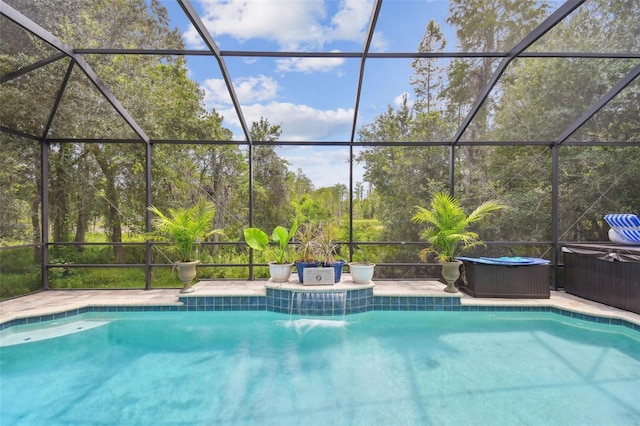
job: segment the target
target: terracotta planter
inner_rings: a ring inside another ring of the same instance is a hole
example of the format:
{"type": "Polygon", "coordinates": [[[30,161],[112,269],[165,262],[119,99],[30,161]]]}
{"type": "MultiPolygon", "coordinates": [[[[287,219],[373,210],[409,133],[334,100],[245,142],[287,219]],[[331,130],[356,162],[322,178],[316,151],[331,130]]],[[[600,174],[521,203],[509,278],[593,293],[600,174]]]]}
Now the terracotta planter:
{"type": "Polygon", "coordinates": [[[183,289],[179,292],[184,293],[189,293],[195,291],[191,286],[192,281],[196,276],[196,266],[200,261],[196,259],[195,261],[185,262],[175,262],[178,270],[178,276],[180,280],[183,284],[183,289]]]}
{"type": "Polygon", "coordinates": [[[374,273],[375,263],[363,263],[353,262],[349,264],[349,268],[352,279],[354,283],[359,284],[370,284],[374,273]]]}

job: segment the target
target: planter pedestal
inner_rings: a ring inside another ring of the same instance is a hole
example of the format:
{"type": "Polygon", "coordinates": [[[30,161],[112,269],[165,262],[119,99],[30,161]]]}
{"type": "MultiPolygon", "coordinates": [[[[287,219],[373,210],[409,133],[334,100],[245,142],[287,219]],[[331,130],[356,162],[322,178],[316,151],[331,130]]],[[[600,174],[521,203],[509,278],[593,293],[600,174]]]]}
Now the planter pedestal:
{"type": "Polygon", "coordinates": [[[183,284],[183,287],[180,293],[189,293],[194,291],[191,284],[196,275],[196,265],[200,262],[196,260],[197,261],[183,262],[177,262],[176,264],[178,271],[178,276],[180,280],[183,284]]]}
{"type": "Polygon", "coordinates": [[[463,263],[460,261],[456,261],[452,262],[442,262],[442,275],[447,283],[447,287],[445,287],[444,291],[450,293],[457,293],[458,289],[455,287],[455,283],[460,276],[460,265],[463,263]]]}

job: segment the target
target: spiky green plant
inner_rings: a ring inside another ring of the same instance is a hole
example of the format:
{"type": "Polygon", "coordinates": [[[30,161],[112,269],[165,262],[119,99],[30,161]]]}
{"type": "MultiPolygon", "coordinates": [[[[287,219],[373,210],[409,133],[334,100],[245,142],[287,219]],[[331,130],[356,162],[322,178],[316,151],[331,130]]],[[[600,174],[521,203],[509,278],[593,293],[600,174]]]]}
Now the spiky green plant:
{"type": "Polygon", "coordinates": [[[213,225],[213,221],[216,211],[215,206],[202,197],[197,203],[190,207],[186,208],[169,208],[166,215],[154,206],[150,206],[149,210],[154,213],[157,217],[153,219],[152,223],[154,230],[149,236],[153,239],[170,242],[176,249],[179,255],[180,261],[190,261],[197,260],[197,255],[194,256],[194,246],[199,242],[204,240],[210,236],[216,234],[223,234],[222,230],[218,229],[212,229],[213,225]]]}
{"type": "Polygon", "coordinates": [[[299,226],[295,236],[296,250],[299,262],[308,263],[318,261],[322,254],[322,248],[319,243],[318,238],[318,225],[313,223],[307,223],[299,226]]]}
{"type": "Polygon", "coordinates": [[[335,229],[333,225],[329,223],[319,223],[317,228],[316,239],[318,244],[320,259],[324,264],[326,266],[330,266],[336,264],[336,253],[338,246],[335,242],[335,229]]]}
{"type": "Polygon", "coordinates": [[[477,233],[468,230],[469,225],[491,216],[496,211],[505,207],[492,200],[483,203],[467,216],[462,208],[458,199],[444,192],[437,192],[433,197],[429,209],[417,206],[417,213],[412,217],[412,221],[419,224],[428,223],[427,227],[421,234],[421,238],[429,242],[430,246],[421,250],[419,253],[421,260],[426,261],[429,254],[435,254],[437,262],[452,262],[461,253],[473,247],[483,244],[477,233]]]}

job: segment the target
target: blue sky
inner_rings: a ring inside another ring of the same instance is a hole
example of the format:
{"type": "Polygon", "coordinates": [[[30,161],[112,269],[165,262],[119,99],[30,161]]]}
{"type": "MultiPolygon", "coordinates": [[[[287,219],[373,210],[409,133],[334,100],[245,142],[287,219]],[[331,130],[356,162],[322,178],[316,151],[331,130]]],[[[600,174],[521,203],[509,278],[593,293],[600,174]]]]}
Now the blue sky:
{"type": "MultiPolygon", "coordinates": [[[[225,61],[248,124],[265,116],[271,124],[280,124],[282,129],[281,141],[348,141],[351,136],[360,59],[226,57],[225,61]]],[[[370,0],[191,0],[221,50],[262,51],[321,51],[362,52],[374,2],[370,0]]],[[[447,50],[457,50],[454,35],[445,21],[448,11],[448,1],[404,0],[387,0],[383,4],[370,51],[377,52],[415,52],[430,18],[438,22],[449,39],[447,50]]],[[[357,128],[370,122],[390,105],[396,105],[404,93],[412,94],[409,80],[411,59],[369,59],[366,64],[357,128]]],[[[291,164],[292,172],[300,168],[319,187],[348,182],[348,148],[333,148],[288,147],[280,152],[291,164]]],[[[214,57],[186,57],[191,77],[204,89],[206,108],[213,108],[224,116],[223,125],[233,131],[235,139],[245,139],[214,57]]],[[[172,27],[179,27],[188,49],[206,49],[205,45],[176,2],[167,0],[162,3],[168,9],[172,27]]],[[[356,180],[361,180],[361,170],[356,170],[356,180]]]]}

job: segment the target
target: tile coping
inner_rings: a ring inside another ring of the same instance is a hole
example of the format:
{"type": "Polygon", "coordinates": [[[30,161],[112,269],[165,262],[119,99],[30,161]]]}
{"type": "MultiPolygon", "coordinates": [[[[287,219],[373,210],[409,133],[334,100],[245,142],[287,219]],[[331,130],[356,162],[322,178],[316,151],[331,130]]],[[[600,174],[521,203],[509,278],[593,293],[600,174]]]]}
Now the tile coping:
{"type": "MultiPolygon", "coordinates": [[[[266,287],[295,291],[324,291],[324,289],[314,289],[310,287],[329,287],[327,286],[313,286],[301,287],[297,285],[251,281],[245,282],[245,288],[232,291],[228,286],[216,289],[211,286],[220,282],[202,281],[195,285],[197,292],[184,294],[179,293],[175,290],[139,290],[137,294],[150,295],[158,298],[162,296],[162,301],[149,298],[141,299],[104,298],[99,302],[90,299],[96,294],[117,292],[119,296],[125,295],[132,290],[54,290],[50,293],[62,292],[66,295],[81,291],[85,297],[67,297],[72,301],[62,306],[44,302],[35,308],[9,313],[4,309],[0,309],[0,330],[11,327],[15,323],[30,323],[50,320],[90,312],[176,311],[209,310],[200,306],[187,306],[177,298],[229,298],[266,299],[266,287]]],[[[441,299],[455,297],[460,299],[460,304],[456,306],[439,307],[434,310],[461,311],[549,311],[594,322],[604,322],[612,320],[617,324],[621,324],[640,331],[640,315],[610,307],[559,292],[552,292],[551,299],[475,299],[463,293],[449,294],[442,291],[444,285],[436,281],[394,281],[383,283],[360,286],[357,289],[372,288],[374,300],[385,298],[437,298],[441,299]]],[[[227,310],[268,310],[265,303],[256,302],[260,309],[222,309],[227,310]]],[[[331,291],[351,290],[355,288],[352,283],[349,287],[327,289],[331,291]]],[[[0,302],[0,308],[4,308],[6,303],[30,297],[23,297],[0,302]]],[[[374,302],[369,310],[391,310],[379,308],[380,302],[374,302]]],[[[239,282],[222,282],[233,286],[239,282]]],[[[50,292],[39,292],[38,295],[50,292]]]]}

